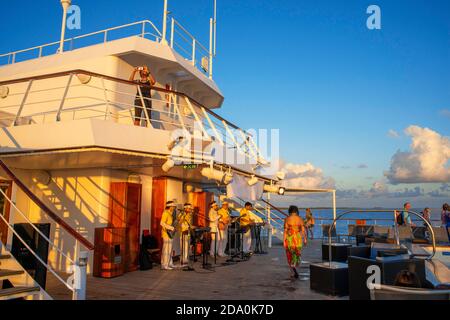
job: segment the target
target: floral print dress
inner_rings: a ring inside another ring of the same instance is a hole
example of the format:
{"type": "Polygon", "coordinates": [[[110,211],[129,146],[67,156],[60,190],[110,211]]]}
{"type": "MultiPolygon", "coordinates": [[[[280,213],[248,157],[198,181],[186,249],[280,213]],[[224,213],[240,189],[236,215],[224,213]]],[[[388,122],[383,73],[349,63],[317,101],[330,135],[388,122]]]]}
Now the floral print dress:
{"type": "Polygon", "coordinates": [[[300,264],[301,258],[301,251],[303,247],[303,239],[302,235],[303,227],[301,224],[292,224],[287,221],[285,226],[284,247],[286,251],[288,263],[290,267],[296,267],[300,264]]]}

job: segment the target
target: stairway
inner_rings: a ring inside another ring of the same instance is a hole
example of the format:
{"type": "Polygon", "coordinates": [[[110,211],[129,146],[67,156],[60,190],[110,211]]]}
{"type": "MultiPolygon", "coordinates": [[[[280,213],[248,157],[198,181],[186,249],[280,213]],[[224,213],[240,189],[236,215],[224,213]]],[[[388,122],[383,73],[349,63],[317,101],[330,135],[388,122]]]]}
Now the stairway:
{"type": "Polygon", "coordinates": [[[24,299],[27,300],[53,300],[35,281],[18,262],[6,249],[0,241],[0,300],[24,299]]]}

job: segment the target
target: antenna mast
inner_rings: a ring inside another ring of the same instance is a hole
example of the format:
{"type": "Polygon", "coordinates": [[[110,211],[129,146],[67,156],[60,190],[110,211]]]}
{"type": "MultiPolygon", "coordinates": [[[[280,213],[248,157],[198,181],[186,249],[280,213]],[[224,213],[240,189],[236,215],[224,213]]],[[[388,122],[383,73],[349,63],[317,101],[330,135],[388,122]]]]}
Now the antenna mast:
{"type": "Polygon", "coordinates": [[[216,55],[216,47],[217,31],[216,26],[217,28],[217,0],[214,0],[214,25],[213,23],[214,29],[214,40],[213,53],[215,57],[216,55]]]}

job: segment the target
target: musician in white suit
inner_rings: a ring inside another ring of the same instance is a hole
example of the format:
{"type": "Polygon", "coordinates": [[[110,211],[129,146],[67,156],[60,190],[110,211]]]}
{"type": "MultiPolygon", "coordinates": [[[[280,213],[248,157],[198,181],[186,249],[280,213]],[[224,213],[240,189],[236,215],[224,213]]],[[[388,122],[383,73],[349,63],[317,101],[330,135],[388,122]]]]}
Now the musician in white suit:
{"type": "Polygon", "coordinates": [[[160,224],[161,228],[161,234],[163,242],[161,258],[161,270],[171,270],[175,267],[172,260],[173,237],[174,236],[170,234],[176,229],[173,226],[174,221],[173,217],[174,211],[177,205],[174,201],[168,201],[162,215],[160,224]]]}
{"type": "Polygon", "coordinates": [[[210,210],[208,216],[209,222],[209,226],[211,229],[211,237],[210,254],[211,256],[215,256],[218,252],[217,253],[218,246],[217,248],[216,238],[218,235],[219,231],[218,227],[220,218],[220,216],[218,212],[218,205],[214,200],[210,205],[210,210]]]}

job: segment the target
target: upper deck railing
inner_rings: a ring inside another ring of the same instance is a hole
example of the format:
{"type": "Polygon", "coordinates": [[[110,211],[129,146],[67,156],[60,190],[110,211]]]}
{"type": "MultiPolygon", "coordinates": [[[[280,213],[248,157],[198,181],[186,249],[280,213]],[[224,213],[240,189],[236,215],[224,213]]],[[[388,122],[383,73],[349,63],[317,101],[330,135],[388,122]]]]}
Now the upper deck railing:
{"type": "Polygon", "coordinates": [[[72,70],[70,71],[36,76],[0,82],[0,87],[6,88],[7,95],[0,102],[0,126],[4,127],[37,124],[86,119],[98,119],[131,125],[149,126],[155,129],[174,131],[178,129],[182,132],[188,132],[194,139],[199,137],[204,140],[217,141],[225,150],[234,149],[249,160],[245,163],[261,164],[265,162],[251,134],[228,121],[200,103],[183,93],[158,87],[151,86],[151,97],[147,97],[142,94],[142,88],[147,86],[135,82],[83,70],[72,70]],[[14,91],[8,88],[14,86],[14,91]]]}
{"type": "MultiPolygon", "coordinates": [[[[159,43],[162,42],[162,34],[152,21],[148,20],[144,20],[86,34],[70,38],[64,39],[64,51],[70,51],[98,44],[105,43],[119,39],[135,36],[148,39],[159,43]]],[[[170,33],[170,47],[176,51],[187,60],[190,60],[194,66],[198,67],[204,74],[212,76],[212,55],[208,49],[176,20],[172,18],[170,33]]],[[[32,59],[38,59],[47,56],[57,54],[59,51],[60,40],[54,42],[48,43],[21,50],[0,54],[0,66],[4,65],[8,65],[32,59]]]]}

